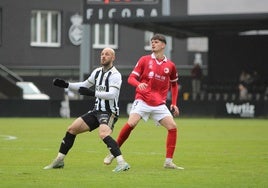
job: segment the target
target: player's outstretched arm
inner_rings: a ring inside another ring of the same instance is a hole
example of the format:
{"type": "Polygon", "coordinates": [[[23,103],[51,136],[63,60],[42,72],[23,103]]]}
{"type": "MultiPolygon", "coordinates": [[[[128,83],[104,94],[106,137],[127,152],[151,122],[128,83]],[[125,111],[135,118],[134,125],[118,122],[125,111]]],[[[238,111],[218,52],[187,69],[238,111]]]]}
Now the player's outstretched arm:
{"type": "Polygon", "coordinates": [[[78,91],[80,95],[95,96],[95,91],[89,88],[84,87],[80,87],[78,91]]]}
{"type": "Polygon", "coordinates": [[[63,88],[68,88],[69,84],[69,83],[61,79],[56,78],[56,79],[53,80],[53,84],[58,87],[63,88]]]}

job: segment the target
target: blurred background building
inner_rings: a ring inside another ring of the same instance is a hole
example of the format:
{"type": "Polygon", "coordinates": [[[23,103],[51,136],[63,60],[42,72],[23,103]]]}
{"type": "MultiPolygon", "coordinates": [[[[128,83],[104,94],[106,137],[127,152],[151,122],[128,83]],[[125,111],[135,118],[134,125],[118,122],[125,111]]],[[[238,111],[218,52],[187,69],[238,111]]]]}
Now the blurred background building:
{"type": "MultiPolygon", "coordinates": [[[[267,87],[268,79],[268,58],[266,54],[268,47],[268,2],[264,0],[238,0],[234,1],[228,0],[215,1],[211,0],[184,0],[118,1],[121,5],[113,4],[115,1],[77,0],[59,0],[55,1],[29,0],[25,1],[17,0],[0,0],[0,98],[3,104],[12,104],[5,101],[23,99],[23,90],[15,83],[24,81],[32,82],[44,93],[50,96],[50,102],[64,99],[64,92],[60,92],[51,86],[53,78],[58,77],[71,81],[83,80],[87,77],[92,69],[99,65],[99,54],[102,48],[109,46],[115,49],[117,57],[116,65],[123,75],[123,91],[120,97],[123,105],[134,99],[134,89],[127,84],[126,78],[141,55],[150,53],[150,38],[155,33],[161,33],[166,35],[168,39],[168,47],[165,54],[176,63],[180,76],[180,104],[185,105],[185,112],[195,114],[187,104],[195,105],[212,102],[222,102],[223,108],[227,113],[227,104],[234,102],[233,106],[245,103],[239,99],[240,72],[245,71],[251,75],[247,85],[248,89],[248,97],[246,102],[253,102],[268,101],[268,91],[267,87]],[[106,8],[110,6],[106,2],[114,6],[128,7],[130,14],[129,19],[122,19],[118,18],[105,22],[90,22],[85,20],[89,15],[88,9],[94,9],[98,13],[97,18],[109,16],[106,8]],[[200,92],[193,94],[191,83],[191,71],[196,61],[197,56],[203,73],[200,92]],[[141,20],[135,16],[139,7],[153,16],[141,20]],[[133,5],[128,5],[129,1],[133,5]]],[[[72,94],[73,101],[80,98],[72,94]]],[[[257,109],[262,112],[265,107],[258,107],[257,109]]],[[[48,112],[53,116],[54,112],[48,112]]]]}

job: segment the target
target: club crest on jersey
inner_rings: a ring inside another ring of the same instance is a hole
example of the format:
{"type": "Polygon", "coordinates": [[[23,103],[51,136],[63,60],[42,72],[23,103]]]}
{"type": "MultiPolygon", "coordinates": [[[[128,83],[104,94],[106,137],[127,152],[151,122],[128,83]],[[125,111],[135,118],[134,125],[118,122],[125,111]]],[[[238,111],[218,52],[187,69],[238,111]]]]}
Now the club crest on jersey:
{"type": "Polygon", "coordinates": [[[169,68],[165,67],[167,68],[164,68],[164,73],[168,74],[169,72],[169,68]]]}

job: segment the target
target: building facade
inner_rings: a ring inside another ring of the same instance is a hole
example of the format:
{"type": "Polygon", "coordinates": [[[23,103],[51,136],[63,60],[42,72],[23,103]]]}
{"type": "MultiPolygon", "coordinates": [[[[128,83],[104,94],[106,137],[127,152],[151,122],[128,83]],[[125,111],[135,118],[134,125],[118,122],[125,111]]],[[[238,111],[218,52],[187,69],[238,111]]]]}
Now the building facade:
{"type": "MultiPolygon", "coordinates": [[[[81,79],[81,72],[85,76],[89,73],[92,68],[99,65],[99,54],[102,48],[109,46],[115,49],[117,57],[116,61],[116,65],[124,75],[128,75],[138,59],[141,55],[150,53],[150,38],[153,33],[114,24],[93,24],[85,26],[82,22],[84,0],[59,0],[55,1],[29,0],[25,1],[13,0],[1,0],[0,5],[0,64],[1,64],[25,79],[30,81],[34,81],[48,93],[50,89],[44,85],[52,77],[61,77],[72,80],[76,80],[81,79]],[[82,45],[82,38],[90,40],[89,48],[82,45]],[[89,29],[89,36],[83,36],[84,29],[89,29]]],[[[170,38],[169,42],[170,44],[167,54],[178,66],[187,71],[182,70],[180,74],[186,74],[192,63],[191,58],[187,52],[187,39],[182,39],[170,38]]],[[[174,0],[162,0],[171,4],[167,12],[171,15],[187,15],[187,0],[182,0],[178,1],[174,0]]]]}

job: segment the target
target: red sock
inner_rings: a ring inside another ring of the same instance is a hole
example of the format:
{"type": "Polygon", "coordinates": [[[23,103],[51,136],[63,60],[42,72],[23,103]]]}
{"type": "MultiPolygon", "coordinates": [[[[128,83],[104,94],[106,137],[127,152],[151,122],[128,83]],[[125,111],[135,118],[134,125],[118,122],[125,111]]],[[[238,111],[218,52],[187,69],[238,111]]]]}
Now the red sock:
{"type": "Polygon", "coordinates": [[[166,143],[166,158],[173,158],[173,155],[176,147],[177,133],[177,128],[172,129],[168,130],[168,133],[166,143]]]}
{"type": "Polygon", "coordinates": [[[128,125],[130,124],[126,123],[120,131],[120,132],[117,138],[117,142],[119,146],[119,147],[126,141],[129,136],[131,132],[131,131],[135,128],[128,125]]]}

